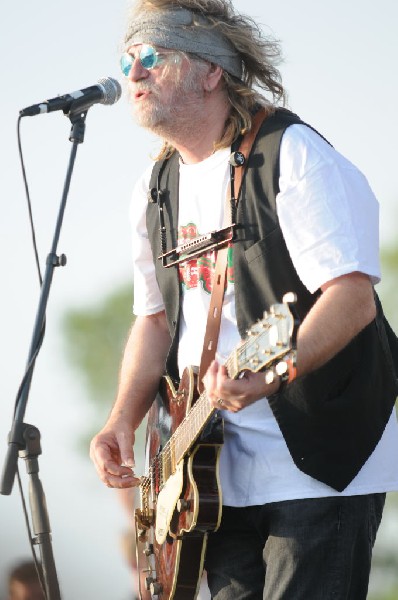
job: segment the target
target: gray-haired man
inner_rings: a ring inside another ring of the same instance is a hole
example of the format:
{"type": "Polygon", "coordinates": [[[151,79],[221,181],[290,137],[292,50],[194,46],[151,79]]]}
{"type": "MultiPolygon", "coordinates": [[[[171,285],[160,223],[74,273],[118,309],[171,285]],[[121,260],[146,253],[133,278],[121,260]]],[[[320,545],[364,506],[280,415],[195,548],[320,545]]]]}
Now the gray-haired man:
{"type": "Polygon", "coordinates": [[[151,406],[164,371],[176,378],[187,366],[200,364],[216,254],[213,250],[167,268],[158,258],[180,243],[223,227],[226,196],[237,226],[228,251],[227,275],[217,355],[203,379],[209,404],[222,410],[225,438],[219,463],[223,503],[221,526],[209,535],[205,566],[213,599],[299,600],[343,598],[366,599],[372,551],[387,491],[398,489],[396,455],[398,448],[397,422],[393,408],[397,390],[380,306],[372,288],[379,279],[377,202],[363,175],[296,115],[277,107],[285,94],[276,65],[278,44],[264,37],[257,25],[223,0],[182,0],[176,4],[155,0],[137,3],[127,32],[122,68],[127,79],[134,114],[139,124],[157,134],[164,142],[157,161],[138,181],[133,194],[134,310],[136,317],[123,358],[117,398],[106,425],[92,442],[91,455],[101,479],[110,487],[137,486],[139,479],[132,473],[134,432],[151,406]],[[297,340],[297,358],[283,387],[279,377],[265,381],[263,373],[246,372],[238,379],[231,378],[223,361],[240,342],[246,330],[287,291],[295,291],[300,324],[297,340]],[[229,158],[249,130],[260,107],[265,117],[245,165],[245,174],[237,204],[231,190],[236,171],[229,158]],[[147,199],[149,190],[164,194],[161,208],[147,199]]]}

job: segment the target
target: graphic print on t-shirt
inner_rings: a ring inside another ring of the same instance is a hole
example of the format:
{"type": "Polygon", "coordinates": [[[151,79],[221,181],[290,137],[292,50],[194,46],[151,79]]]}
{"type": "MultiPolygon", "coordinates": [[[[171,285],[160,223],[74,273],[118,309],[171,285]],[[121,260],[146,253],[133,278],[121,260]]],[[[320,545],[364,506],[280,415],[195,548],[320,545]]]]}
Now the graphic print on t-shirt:
{"type": "MultiPolygon", "coordinates": [[[[179,265],[179,279],[183,286],[184,291],[196,288],[200,285],[206,293],[211,293],[211,285],[213,278],[217,253],[215,250],[211,250],[196,258],[185,261],[179,265]]],[[[179,227],[178,238],[178,244],[182,243],[195,238],[202,234],[198,233],[197,226],[193,223],[188,223],[187,225],[179,227]]],[[[228,251],[227,282],[234,284],[234,279],[233,260],[232,245],[229,245],[228,251]]]]}

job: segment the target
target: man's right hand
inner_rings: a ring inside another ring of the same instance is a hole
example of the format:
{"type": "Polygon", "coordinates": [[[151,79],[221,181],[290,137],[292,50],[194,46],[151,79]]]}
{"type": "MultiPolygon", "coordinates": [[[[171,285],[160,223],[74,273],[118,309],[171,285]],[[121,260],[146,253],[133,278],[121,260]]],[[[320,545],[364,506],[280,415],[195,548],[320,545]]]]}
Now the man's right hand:
{"type": "Polygon", "coordinates": [[[117,396],[108,420],[104,427],[93,439],[90,446],[90,456],[102,481],[109,487],[122,488],[137,486],[140,481],[134,474],[134,459],[133,446],[135,439],[134,433],[146,415],[156,395],[164,369],[166,358],[171,341],[165,314],[162,310],[161,312],[153,315],[137,317],[130,332],[126,345],[121,366],[117,396]]]}
{"type": "Polygon", "coordinates": [[[94,464],[100,478],[108,487],[117,488],[127,488],[139,485],[140,479],[135,476],[133,469],[135,465],[134,460],[133,446],[135,437],[131,427],[122,422],[108,422],[105,426],[93,439],[90,445],[90,457],[94,464]]]}

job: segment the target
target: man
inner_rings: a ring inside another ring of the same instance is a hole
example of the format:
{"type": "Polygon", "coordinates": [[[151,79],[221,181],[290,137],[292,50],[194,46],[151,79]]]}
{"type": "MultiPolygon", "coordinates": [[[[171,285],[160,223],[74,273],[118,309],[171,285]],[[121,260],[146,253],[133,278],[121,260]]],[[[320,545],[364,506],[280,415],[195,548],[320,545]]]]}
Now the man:
{"type": "Polygon", "coordinates": [[[151,406],[166,367],[174,378],[188,365],[200,365],[212,281],[207,272],[216,259],[212,252],[169,266],[157,256],[180,256],[169,252],[186,240],[224,228],[226,195],[236,224],[230,250],[217,353],[203,379],[209,402],[222,410],[225,437],[220,460],[223,507],[221,527],[209,536],[205,567],[213,599],[366,599],[372,550],[383,509],[385,492],[398,489],[397,449],[398,439],[394,405],[398,387],[387,340],[394,337],[385,322],[372,286],[379,281],[377,202],[362,174],[296,115],[276,107],[285,95],[277,68],[278,44],[264,36],[251,18],[238,14],[226,0],[181,0],[178,4],[161,0],[140,0],[134,9],[126,36],[122,64],[137,122],[164,140],[155,170],[149,169],[135,187],[132,207],[134,255],[135,319],[124,353],[117,397],[106,425],[91,443],[91,456],[102,481],[111,488],[137,486],[133,452],[134,432],[151,406]],[[264,377],[264,373],[247,373],[239,379],[230,379],[224,361],[261,314],[290,290],[296,293],[299,320],[296,361],[289,361],[288,377],[264,377]],[[260,107],[265,118],[244,165],[245,173],[237,206],[228,188],[238,169],[230,159],[231,151],[237,152],[243,133],[250,132],[260,107]],[[257,93],[261,87],[270,100],[257,93]]]}

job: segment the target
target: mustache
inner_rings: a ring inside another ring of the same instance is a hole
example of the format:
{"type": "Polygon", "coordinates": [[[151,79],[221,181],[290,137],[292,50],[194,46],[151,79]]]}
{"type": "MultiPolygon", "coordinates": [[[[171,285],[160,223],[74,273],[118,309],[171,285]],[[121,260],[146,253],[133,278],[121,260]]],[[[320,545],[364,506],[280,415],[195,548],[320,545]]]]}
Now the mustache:
{"type": "Polygon", "coordinates": [[[139,81],[135,82],[129,82],[129,92],[130,94],[134,94],[142,92],[149,91],[155,96],[159,96],[159,93],[155,86],[154,86],[152,82],[144,81],[139,81]]]}

